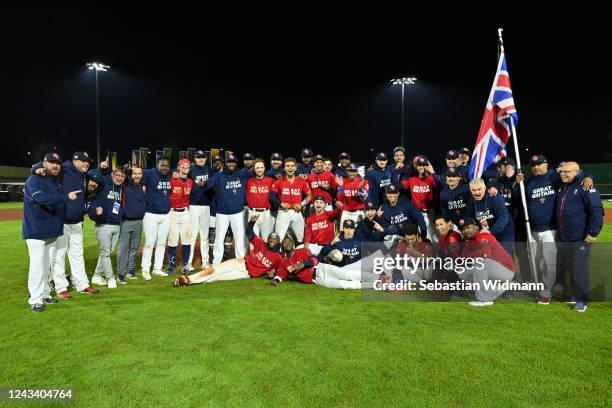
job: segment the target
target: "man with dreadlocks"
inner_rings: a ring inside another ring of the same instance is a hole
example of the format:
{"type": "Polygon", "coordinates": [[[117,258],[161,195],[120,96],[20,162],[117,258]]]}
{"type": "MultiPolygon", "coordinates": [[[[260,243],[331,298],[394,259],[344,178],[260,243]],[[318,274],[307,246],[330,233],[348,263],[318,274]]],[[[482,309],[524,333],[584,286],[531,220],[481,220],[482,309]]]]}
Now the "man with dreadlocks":
{"type": "Polygon", "coordinates": [[[260,237],[256,236],[253,229],[259,215],[255,214],[250,217],[247,227],[246,234],[254,248],[243,258],[234,258],[206,268],[199,272],[190,276],[182,276],[174,280],[174,287],[203,283],[261,277],[265,275],[270,271],[279,267],[281,261],[281,257],[278,248],[280,240],[278,234],[272,232],[268,237],[267,242],[263,241],[260,237]]]}

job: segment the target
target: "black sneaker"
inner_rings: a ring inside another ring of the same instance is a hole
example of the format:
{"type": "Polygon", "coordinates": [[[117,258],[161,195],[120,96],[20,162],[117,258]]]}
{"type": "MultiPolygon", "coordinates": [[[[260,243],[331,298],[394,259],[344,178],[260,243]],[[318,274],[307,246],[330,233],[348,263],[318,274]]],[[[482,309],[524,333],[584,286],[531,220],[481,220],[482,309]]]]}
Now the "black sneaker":
{"type": "Polygon", "coordinates": [[[118,283],[121,284],[126,284],[126,280],[125,275],[118,275],[118,283]]]}
{"type": "Polygon", "coordinates": [[[512,300],[514,299],[513,295],[511,291],[506,291],[502,294],[502,298],[506,300],[512,300]]]}
{"type": "Polygon", "coordinates": [[[43,299],[43,302],[47,304],[55,304],[59,302],[58,300],[52,297],[48,297],[48,298],[43,299]]]}
{"type": "Polygon", "coordinates": [[[32,311],[37,313],[40,312],[44,311],[44,304],[40,303],[35,303],[37,304],[32,305],[32,311]]]}

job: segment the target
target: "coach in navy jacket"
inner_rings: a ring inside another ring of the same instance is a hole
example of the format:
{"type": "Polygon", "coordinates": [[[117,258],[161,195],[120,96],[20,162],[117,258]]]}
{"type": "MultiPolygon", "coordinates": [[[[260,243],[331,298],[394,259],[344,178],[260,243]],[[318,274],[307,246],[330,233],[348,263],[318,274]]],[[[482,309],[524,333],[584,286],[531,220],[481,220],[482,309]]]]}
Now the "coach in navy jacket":
{"type": "Polygon", "coordinates": [[[388,161],[386,154],[382,152],[377,154],[375,161],[375,165],[365,173],[365,178],[368,182],[369,189],[368,194],[369,199],[378,209],[385,201],[385,187],[395,183],[396,177],[394,169],[387,165],[388,161]]]}

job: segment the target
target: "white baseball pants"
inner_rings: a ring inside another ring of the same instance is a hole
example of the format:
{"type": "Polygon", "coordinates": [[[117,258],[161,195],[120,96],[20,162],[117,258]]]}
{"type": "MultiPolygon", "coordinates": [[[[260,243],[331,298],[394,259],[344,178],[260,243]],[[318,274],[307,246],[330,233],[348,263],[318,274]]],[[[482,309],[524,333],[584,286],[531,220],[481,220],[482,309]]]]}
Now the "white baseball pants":
{"type": "Polygon", "coordinates": [[[195,244],[199,233],[200,239],[200,249],[202,260],[202,265],[206,267],[209,263],[209,242],[210,216],[210,206],[197,206],[191,205],[189,211],[191,219],[191,229],[192,227],[191,242],[192,246],[188,263],[191,264],[193,260],[195,244]]]}
{"type": "Polygon", "coordinates": [[[215,241],[213,251],[213,265],[219,265],[222,261],[224,251],[225,237],[228,227],[231,226],[234,239],[235,249],[235,258],[242,258],[246,255],[245,239],[244,216],[242,211],[235,214],[216,214],[215,241]]]}
{"type": "Polygon", "coordinates": [[[51,272],[51,262],[50,253],[55,245],[57,239],[45,240],[27,239],[26,243],[28,247],[29,259],[28,290],[29,288],[30,296],[28,303],[32,305],[37,304],[42,304],[44,299],[50,297],[49,279],[51,272]]]}
{"type": "Polygon", "coordinates": [[[283,210],[285,209],[279,209],[277,216],[275,228],[275,232],[280,236],[281,241],[283,240],[290,226],[298,241],[299,242],[303,242],[305,224],[304,219],[301,213],[291,209],[283,210]]]}
{"type": "Polygon", "coordinates": [[[83,252],[83,227],[81,222],[74,224],[64,224],[63,235],[57,238],[56,244],[51,250],[51,272],[57,294],[68,289],[69,283],[66,277],[65,259],[67,253],[70,267],[70,276],[73,286],[80,292],[89,286],[89,281],[86,273],[83,252]]]}
{"type": "Polygon", "coordinates": [[[150,272],[153,249],[155,246],[155,252],[154,271],[162,271],[164,259],[166,242],[169,232],[169,214],[155,214],[146,212],[143,221],[143,228],[145,241],[142,256],[141,267],[143,272],[150,272]]]}

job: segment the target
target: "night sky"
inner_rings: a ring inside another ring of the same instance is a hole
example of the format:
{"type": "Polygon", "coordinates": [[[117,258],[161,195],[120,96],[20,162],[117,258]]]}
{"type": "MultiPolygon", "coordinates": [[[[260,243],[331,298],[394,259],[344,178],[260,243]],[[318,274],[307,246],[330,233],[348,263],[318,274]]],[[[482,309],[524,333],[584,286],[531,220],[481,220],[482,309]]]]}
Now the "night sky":
{"type": "Polygon", "coordinates": [[[609,62],[610,36],[603,25],[593,24],[578,28],[574,24],[513,22],[467,23],[414,25],[414,21],[368,18],[299,18],[293,15],[283,19],[210,15],[199,12],[158,10],[152,14],[118,9],[106,12],[71,10],[3,10],[0,19],[3,82],[0,115],[5,150],[0,165],[30,165],[55,146],[63,156],[83,148],[95,157],[95,85],[93,72],[87,70],[84,63],[95,60],[112,66],[112,71],[101,74],[101,122],[103,149],[118,150],[121,161],[128,161],[130,150],[144,145],[154,150],[167,146],[181,149],[221,147],[241,153],[249,151],[267,158],[274,151],[298,157],[301,146],[335,158],[340,151],[348,151],[357,162],[372,161],[375,150],[390,153],[400,140],[400,88],[391,86],[389,79],[399,76],[415,76],[420,80],[406,92],[406,147],[409,154],[423,153],[439,164],[446,149],[473,146],[497,64],[497,25],[503,26],[509,70],[519,117],[518,131],[523,160],[535,153],[543,153],[553,162],[572,159],[581,162],[612,161],[612,79],[609,62]]]}

